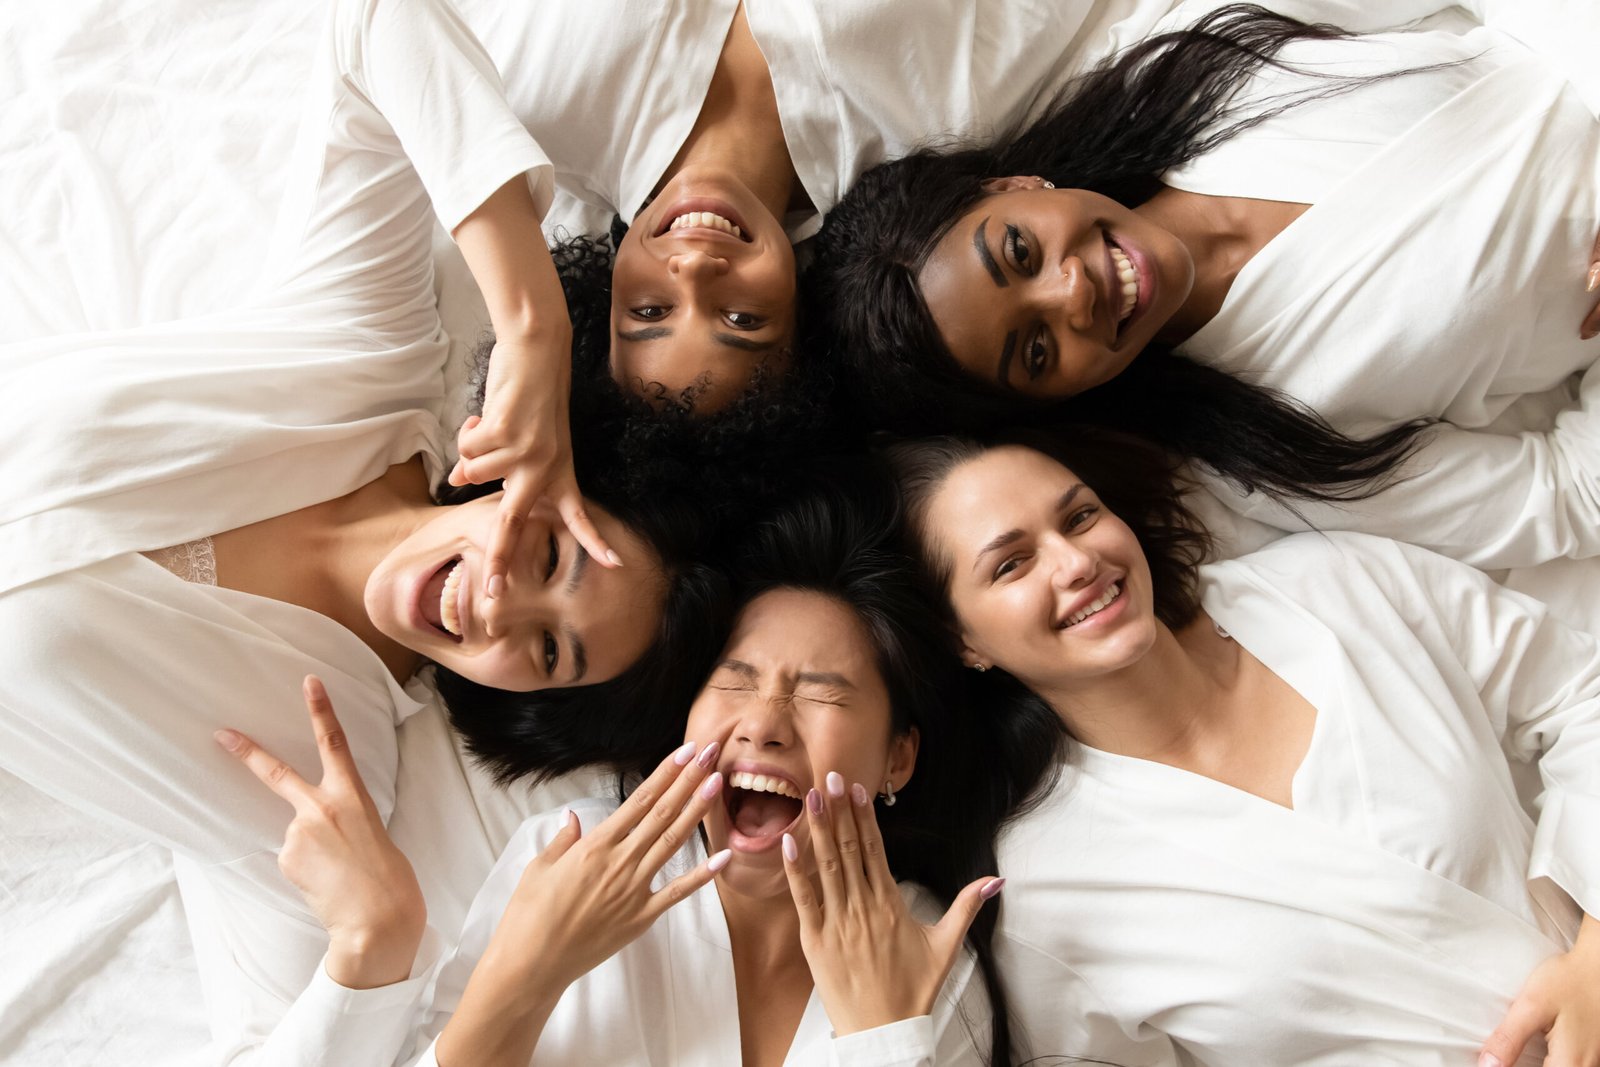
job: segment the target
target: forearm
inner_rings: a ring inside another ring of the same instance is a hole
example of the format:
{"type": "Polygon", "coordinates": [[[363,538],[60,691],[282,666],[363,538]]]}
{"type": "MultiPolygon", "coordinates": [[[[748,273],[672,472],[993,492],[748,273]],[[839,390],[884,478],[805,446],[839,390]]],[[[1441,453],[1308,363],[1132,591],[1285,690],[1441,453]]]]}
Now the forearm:
{"type": "Polygon", "coordinates": [[[457,1009],[436,1042],[435,1054],[440,1067],[479,1065],[490,1067],[527,1067],[542,1031],[566,987],[562,982],[545,978],[521,961],[503,959],[491,950],[474,970],[457,1009]]]}
{"type": "Polygon", "coordinates": [[[499,343],[548,341],[565,351],[572,333],[562,286],[540,228],[540,216],[526,181],[520,175],[504,184],[461,222],[452,233],[483,296],[499,343]]]}

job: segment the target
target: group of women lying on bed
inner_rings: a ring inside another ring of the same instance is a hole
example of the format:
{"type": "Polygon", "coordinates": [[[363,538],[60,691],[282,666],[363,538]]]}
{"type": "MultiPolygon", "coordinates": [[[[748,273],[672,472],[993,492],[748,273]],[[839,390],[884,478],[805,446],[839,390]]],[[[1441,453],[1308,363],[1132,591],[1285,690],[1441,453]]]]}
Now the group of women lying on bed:
{"type": "Polygon", "coordinates": [[[525,16],[484,0],[342,0],[332,6],[286,200],[258,294],[206,319],[39,343],[3,369],[19,425],[4,463],[0,764],[50,793],[174,848],[194,885],[229,903],[208,995],[225,1004],[224,1060],[294,1064],[737,1063],[1600,1064],[1600,620],[1588,595],[1600,546],[1600,436],[1590,371],[1600,353],[1600,132],[1589,87],[1490,27],[1387,30],[1345,4],[1181,5],[1128,49],[1106,12],[1065,4],[542,4],[525,16]],[[459,929],[430,929],[419,873],[391,839],[399,725],[433,685],[469,749],[505,784],[599,764],[618,771],[616,793],[531,818],[512,839],[459,929]],[[437,414],[444,357],[429,245],[436,220],[454,236],[490,310],[481,406],[448,447],[437,414]],[[545,244],[541,220],[620,215],[611,231],[545,244]]]}

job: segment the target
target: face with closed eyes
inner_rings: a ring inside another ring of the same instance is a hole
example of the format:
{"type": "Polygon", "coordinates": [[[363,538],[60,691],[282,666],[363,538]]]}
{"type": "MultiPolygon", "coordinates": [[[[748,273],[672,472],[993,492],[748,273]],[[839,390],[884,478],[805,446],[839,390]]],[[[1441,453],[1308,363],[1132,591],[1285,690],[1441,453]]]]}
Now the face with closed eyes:
{"type": "Polygon", "coordinates": [[[852,608],[835,598],[811,591],[778,588],[753,599],[739,614],[728,643],[691,710],[685,736],[702,744],[718,739],[723,745],[717,768],[725,775],[722,803],[714,803],[703,821],[712,853],[731,847],[735,858],[718,880],[724,887],[753,897],[789,895],[779,849],[783,832],[794,834],[803,856],[809,856],[809,836],[801,805],[809,789],[823,790],[830,770],[876,794],[888,779],[898,791],[910,778],[917,750],[917,731],[894,735],[888,690],[878,669],[872,639],[852,608]]]}
{"type": "Polygon", "coordinates": [[[501,596],[490,599],[483,594],[485,556],[503,493],[495,493],[461,505],[434,508],[432,517],[386,555],[367,581],[363,600],[370,619],[384,636],[468,679],[498,689],[523,692],[596,683],[614,678],[634,663],[653,642],[663,609],[666,585],[658,556],[648,543],[592,502],[589,511],[602,536],[629,562],[615,570],[595,564],[558,519],[539,511],[528,519],[512,557],[501,596]]]}
{"type": "Polygon", "coordinates": [[[728,174],[688,167],[677,174],[636,218],[617,251],[613,273],[611,355],[612,378],[626,387],[644,388],[658,382],[671,398],[691,389],[696,411],[714,413],[747,389],[758,365],[780,373],[787,366],[794,330],[796,275],[794,252],[782,224],[742,182],[728,174]]]}
{"type": "Polygon", "coordinates": [[[1037,692],[1130,667],[1151,649],[1158,633],[1150,571],[1137,537],[1072,471],[1032,448],[996,447],[953,469],[930,499],[921,534],[932,557],[949,566],[948,594],[962,629],[965,663],[1000,667],[1037,692]]]}
{"type": "Polygon", "coordinates": [[[988,193],[941,238],[918,275],[922,293],[938,331],[959,365],[973,377],[1030,398],[1057,399],[1073,396],[1112,379],[1164,328],[1193,288],[1194,263],[1186,247],[1175,236],[1106,197],[1083,190],[1044,188],[1038,178],[1007,178],[985,183],[988,193]]]}

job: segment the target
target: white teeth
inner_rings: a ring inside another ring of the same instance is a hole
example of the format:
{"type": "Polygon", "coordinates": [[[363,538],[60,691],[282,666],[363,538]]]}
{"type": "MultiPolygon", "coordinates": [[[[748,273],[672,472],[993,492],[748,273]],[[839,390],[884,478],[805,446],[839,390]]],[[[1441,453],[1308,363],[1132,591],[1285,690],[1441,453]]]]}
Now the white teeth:
{"type": "Polygon", "coordinates": [[[691,211],[677,217],[669,224],[669,231],[689,227],[707,227],[716,229],[742,239],[742,230],[730,220],[709,211],[691,211]]]}
{"type": "Polygon", "coordinates": [[[452,635],[461,636],[462,631],[460,621],[457,595],[463,572],[459,559],[452,567],[441,590],[440,615],[443,628],[452,635]]]}
{"type": "Polygon", "coordinates": [[[728,776],[728,782],[732,787],[746,790],[772,793],[798,800],[802,799],[796,789],[780,778],[754,774],[747,772],[734,772],[728,776]]]}
{"type": "Polygon", "coordinates": [[[1118,583],[1112,585],[1101,597],[1079,612],[1069,617],[1066,623],[1069,627],[1077,624],[1104,609],[1117,599],[1122,593],[1122,586],[1118,583]]]}
{"type": "Polygon", "coordinates": [[[1130,258],[1119,248],[1114,245],[1109,245],[1109,250],[1118,275],[1122,296],[1122,305],[1118,321],[1126,321],[1132,314],[1137,303],[1138,291],[1138,272],[1130,258]]]}

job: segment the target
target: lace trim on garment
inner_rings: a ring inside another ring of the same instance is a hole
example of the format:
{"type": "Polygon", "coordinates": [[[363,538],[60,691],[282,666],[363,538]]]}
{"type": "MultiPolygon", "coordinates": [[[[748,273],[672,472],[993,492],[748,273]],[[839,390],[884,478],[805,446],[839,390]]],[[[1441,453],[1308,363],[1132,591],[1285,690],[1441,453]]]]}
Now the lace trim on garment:
{"type": "Polygon", "coordinates": [[[212,586],[217,586],[217,574],[213,540],[210,536],[183,544],[142,553],[147,557],[183,580],[191,583],[212,586]]]}

